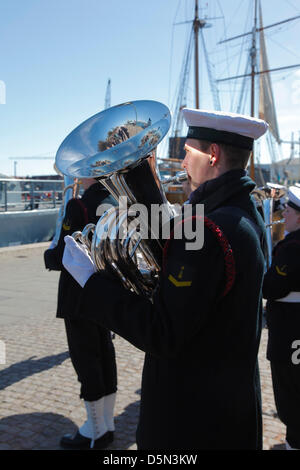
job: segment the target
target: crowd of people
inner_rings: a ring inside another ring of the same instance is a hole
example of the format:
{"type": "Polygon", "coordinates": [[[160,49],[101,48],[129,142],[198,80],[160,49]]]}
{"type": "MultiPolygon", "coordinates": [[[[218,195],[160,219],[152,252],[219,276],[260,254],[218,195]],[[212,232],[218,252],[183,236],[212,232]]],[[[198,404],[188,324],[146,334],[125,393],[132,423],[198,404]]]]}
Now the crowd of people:
{"type": "MultiPolygon", "coordinates": [[[[87,419],[74,436],[62,436],[61,445],[66,448],[105,448],[114,438],[113,410],[117,391],[117,374],[111,332],[120,335],[145,353],[137,441],[137,449],[197,449],[262,449],[262,417],[260,384],[257,358],[261,335],[263,305],[262,298],[267,299],[268,355],[271,365],[276,405],[279,417],[287,427],[286,449],[300,449],[300,367],[297,352],[300,342],[300,284],[298,254],[300,250],[300,188],[293,187],[289,189],[287,206],[284,213],[288,235],[274,247],[272,266],[266,271],[265,253],[266,235],[265,224],[250,194],[256,186],[246,172],[254,141],[267,132],[268,124],[262,120],[230,113],[212,112],[185,108],[183,113],[188,129],[182,166],[187,173],[190,194],[187,202],[192,208],[192,219],[196,224],[198,204],[204,204],[204,244],[200,250],[188,250],[184,236],[180,239],[170,237],[165,243],[163,265],[152,301],[125,288],[118,278],[105,271],[97,271],[89,253],[71,237],[73,231],[82,229],[87,222],[96,222],[95,209],[109,195],[94,179],[80,201],[71,200],[68,204],[58,245],[45,253],[46,268],[61,270],[57,315],[64,317],[71,359],[81,385],[81,395],[87,408],[87,419]]],[[[183,217],[178,223],[186,224],[183,217]]]]}

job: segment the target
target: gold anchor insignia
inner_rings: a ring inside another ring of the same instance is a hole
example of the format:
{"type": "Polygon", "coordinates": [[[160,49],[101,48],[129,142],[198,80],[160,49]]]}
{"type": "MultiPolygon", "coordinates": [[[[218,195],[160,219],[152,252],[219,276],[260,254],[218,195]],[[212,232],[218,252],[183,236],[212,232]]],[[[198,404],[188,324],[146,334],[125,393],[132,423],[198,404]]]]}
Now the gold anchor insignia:
{"type": "MultiPolygon", "coordinates": [[[[187,287],[191,286],[192,282],[193,281],[180,281],[175,278],[170,274],[168,277],[169,281],[177,287],[187,287]]],[[[183,276],[184,266],[182,266],[178,275],[178,279],[182,279],[183,276]]]]}
{"type": "Polygon", "coordinates": [[[65,220],[62,227],[64,228],[62,229],[66,231],[70,230],[71,227],[70,222],[69,220],[65,220]]]}
{"type": "Polygon", "coordinates": [[[287,272],[286,274],[285,270],[287,266],[288,265],[284,265],[284,267],[283,265],[280,269],[279,266],[276,266],[276,270],[278,274],[283,276],[287,276],[287,272]]]}

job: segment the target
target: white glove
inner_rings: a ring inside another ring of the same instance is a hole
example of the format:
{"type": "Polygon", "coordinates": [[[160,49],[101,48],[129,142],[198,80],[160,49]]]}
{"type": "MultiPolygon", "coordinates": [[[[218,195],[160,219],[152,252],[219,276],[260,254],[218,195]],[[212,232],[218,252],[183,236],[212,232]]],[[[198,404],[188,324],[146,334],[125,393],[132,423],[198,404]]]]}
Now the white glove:
{"type": "Polygon", "coordinates": [[[65,246],[62,262],[63,265],[66,269],[80,285],[82,287],[83,287],[92,274],[97,271],[96,267],[89,254],[86,248],[75,241],[70,235],[64,236],[65,246]]]}

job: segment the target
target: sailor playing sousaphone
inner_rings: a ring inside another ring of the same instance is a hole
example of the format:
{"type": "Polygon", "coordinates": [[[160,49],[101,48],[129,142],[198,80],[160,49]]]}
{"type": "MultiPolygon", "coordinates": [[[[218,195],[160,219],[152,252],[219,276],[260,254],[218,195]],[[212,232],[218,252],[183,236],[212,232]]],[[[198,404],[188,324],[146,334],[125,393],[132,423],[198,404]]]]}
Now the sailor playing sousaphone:
{"type": "MultiPolygon", "coordinates": [[[[192,210],[190,217],[181,217],[170,236],[164,243],[156,239],[152,246],[134,234],[127,239],[118,241],[114,237],[127,214],[121,209],[103,214],[99,232],[105,234],[108,229],[111,246],[95,239],[96,228],[93,236],[92,259],[72,237],[66,237],[65,266],[82,286],[82,297],[78,306],[77,315],[87,315],[94,321],[122,336],[138,348],[146,352],[142,384],[140,416],[137,434],[138,449],[260,449],[262,445],[261,434],[261,415],[257,366],[257,355],[260,335],[261,289],[264,267],[264,258],[260,241],[264,233],[264,224],[250,195],[256,184],[248,177],[245,169],[255,140],[267,131],[267,123],[247,116],[211,111],[184,109],[184,117],[189,129],[185,147],[186,155],[181,166],[186,170],[192,192],[188,200],[192,210]],[[174,236],[177,225],[184,227],[191,222],[195,225],[200,219],[204,228],[204,239],[202,248],[188,249],[184,229],[181,238],[174,236]],[[142,269],[134,270],[136,250],[146,263],[153,264],[153,276],[145,277],[142,269]],[[204,204],[204,217],[198,214],[198,207],[204,204]],[[105,298],[99,298],[99,288],[106,293],[105,298]],[[99,259],[95,263],[97,248],[99,247],[99,259]],[[107,268],[109,263],[114,267],[108,272],[107,268]]],[[[103,115],[98,128],[106,134],[105,138],[94,135],[92,121],[76,134],[76,145],[68,145],[69,164],[66,169],[75,176],[110,177],[102,182],[116,194],[126,194],[138,201],[141,194],[143,204],[150,204],[162,199],[151,195],[152,202],[144,196],[153,185],[147,181],[148,168],[144,163],[153,149],[166,133],[169,123],[169,112],[161,103],[149,102],[132,102],[113,108],[103,115]],[[107,139],[108,130],[125,124],[141,126],[142,130],[133,137],[100,153],[94,142],[107,139]],[[75,163],[70,161],[78,151],[81,155],[75,163]]]]}

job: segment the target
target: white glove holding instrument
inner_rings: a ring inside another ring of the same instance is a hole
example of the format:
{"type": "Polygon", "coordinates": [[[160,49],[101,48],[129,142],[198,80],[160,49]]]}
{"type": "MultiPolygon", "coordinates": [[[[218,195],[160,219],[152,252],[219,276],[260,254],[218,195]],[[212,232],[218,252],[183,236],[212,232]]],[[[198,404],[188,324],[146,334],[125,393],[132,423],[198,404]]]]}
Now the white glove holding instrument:
{"type": "Polygon", "coordinates": [[[65,268],[79,284],[82,288],[83,287],[92,274],[97,271],[96,267],[89,254],[85,246],[78,243],[70,236],[68,235],[64,237],[65,247],[63,256],[62,263],[65,268]]]}

